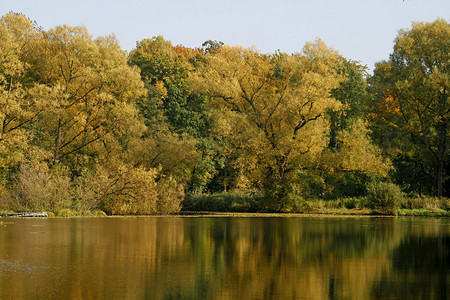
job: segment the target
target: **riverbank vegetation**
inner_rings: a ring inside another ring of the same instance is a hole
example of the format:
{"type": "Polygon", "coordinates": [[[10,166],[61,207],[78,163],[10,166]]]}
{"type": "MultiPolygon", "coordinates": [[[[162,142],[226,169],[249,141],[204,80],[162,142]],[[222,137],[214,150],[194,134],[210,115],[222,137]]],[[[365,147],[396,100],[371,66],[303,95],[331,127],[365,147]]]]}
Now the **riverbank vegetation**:
{"type": "MultiPolygon", "coordinates": [[[[403,197],[397,201],[395,206],[374,206],[367,197],[352,197],[326,200],[318,198],[313,198],[306,200],[299,201],[297,204],[282,212],[284,216],[301,214],[328,215],[352,215],[356,216],[369,215],[420,216],[432,216],[443,217],[450,216],[450,200],[447,198],[441,198],[425,196],[415,198],[407,197],[403,197]]],[[[249,194],[245,195],[238,193],[220,193],[215,194],[188,195],[183,202],[182,214],[196,215],[197,214],[201,215],[208,214],[212,212],[221,213],[236,213],[239,215],[248,213],[253,214],[257,212],[267,214],[271,211],[262,211],[258,205],[259,198],[249,194]]]]}
{"type": "Polygon", "coordinates": [[[257,49],[226,45],[211,39],[196,49],[174,44],[160,36],[139,41],[130,54],[120,49],[119,43],[113,35],[94,39],[85,27],[58,26],[46,31],[22,14],[8,13],[0,19],[0,211],[47,211],[62,215],[104,212],[108,214],[170,214],[185,210],[265,212],[299,212],[315,210],[365,210],[382,214],[414,214],[409,209],[426,209],[448,211],[449,115],[449,23],[442,19],[429,23],[413,23],[411,28],[399,31],[391,57],[376,65],[373,75],[369,75],[365,66],[341,55],[320,39],[308,43],[297,53],[260,53],[257,49]]]}

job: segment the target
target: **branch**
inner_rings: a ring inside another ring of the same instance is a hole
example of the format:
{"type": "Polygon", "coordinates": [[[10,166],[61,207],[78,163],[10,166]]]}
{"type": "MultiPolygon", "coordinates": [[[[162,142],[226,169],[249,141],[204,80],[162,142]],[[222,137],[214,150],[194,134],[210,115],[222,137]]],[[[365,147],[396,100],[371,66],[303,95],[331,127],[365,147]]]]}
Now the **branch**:
{"type": "Polygon", "coordinates": [[[77,151],[94,142],[100,139],[103,136],[100,136],[90,141],[85,143],[69,152],[64,154],[59,157],[60,159],[77,151]]]}
{"type": "Polygon", "coordinates": [[[302,115],[301,118],[300,122],[295,126],[294,131],[294,137],[297,133],[299,129],[300,130],[303,127],[308,123],[312,121],[316,120],[323,115],[320,113],[314,117],[307,119],[302,115]]]}

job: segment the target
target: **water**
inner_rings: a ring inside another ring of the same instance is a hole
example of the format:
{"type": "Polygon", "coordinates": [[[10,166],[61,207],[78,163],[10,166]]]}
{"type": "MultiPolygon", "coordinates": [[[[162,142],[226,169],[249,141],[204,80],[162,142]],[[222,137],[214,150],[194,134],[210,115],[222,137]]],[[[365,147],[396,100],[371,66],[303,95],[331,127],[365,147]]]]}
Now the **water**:
{"type": "Polygon", "coordinates": [[[230,217],[198,218],[168,217],[140,217],[142,218],[0,219],[0,299],[450,299],[450,220],[426,218],[341,218],[337,217],[235,218],[230,217]]]}

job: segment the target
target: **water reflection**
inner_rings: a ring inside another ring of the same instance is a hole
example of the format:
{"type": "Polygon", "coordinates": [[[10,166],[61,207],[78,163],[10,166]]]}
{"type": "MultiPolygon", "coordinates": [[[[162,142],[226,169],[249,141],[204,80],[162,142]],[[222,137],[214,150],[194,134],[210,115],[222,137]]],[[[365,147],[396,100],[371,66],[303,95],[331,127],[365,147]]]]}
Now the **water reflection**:
{"type": "Polygon", "coordinates": [[[0,227],[0,299],[36,298],[41,299],[311,299],[447,299],[450,285],[450,221],[446,219],[358,218],[217,218],[145,217],[141,218],[58,219],[16,219],[0,227]]]}

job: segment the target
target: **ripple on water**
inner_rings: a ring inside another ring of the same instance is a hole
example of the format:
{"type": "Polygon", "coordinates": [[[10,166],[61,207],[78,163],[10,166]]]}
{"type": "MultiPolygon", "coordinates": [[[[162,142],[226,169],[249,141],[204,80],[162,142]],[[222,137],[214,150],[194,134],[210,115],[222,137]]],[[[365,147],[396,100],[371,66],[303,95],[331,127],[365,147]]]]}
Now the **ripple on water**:
{"type": "Polygon", "coordinates": [[[29,276],[37,275],[41,272],[49,269],[49,266],[40,266],[12,261],[7,260],[3,259],[0,259],[0,277],[4,277],[8,276],[12,273],[20,273],[25,274],[29,276]]]}

